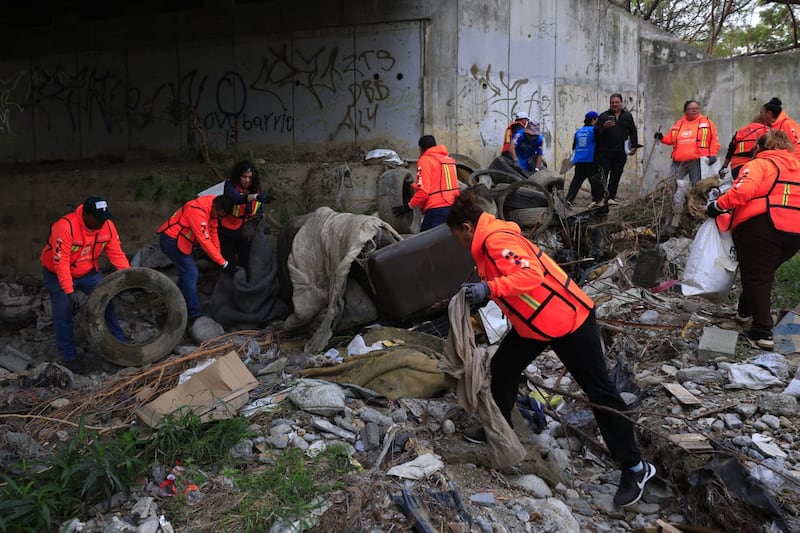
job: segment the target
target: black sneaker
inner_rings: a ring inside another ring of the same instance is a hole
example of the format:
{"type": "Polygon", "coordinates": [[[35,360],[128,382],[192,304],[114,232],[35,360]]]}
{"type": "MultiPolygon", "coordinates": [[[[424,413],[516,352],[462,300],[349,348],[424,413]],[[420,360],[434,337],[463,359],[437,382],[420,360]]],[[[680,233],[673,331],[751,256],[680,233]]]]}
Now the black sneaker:
{"type": "Polygon", "coordinates": [[[642,461],[644,467],[640,472],[635,472],[627,468],[623,468],[621,476],[619,488],[614,497],[614,503],[620,506],[628,506],[634,504],[640,500],[643,494],[646,483],[655,475],[656,471],[655,467],[646,461],[642,461]]]}
{"type": "Polygon", "coordinates": [[[484,444],[487,440],[485,431],[483,427],[479,426],[464,430],[463,435],[464,439],[470,442],[478,444],[484,444]]]}

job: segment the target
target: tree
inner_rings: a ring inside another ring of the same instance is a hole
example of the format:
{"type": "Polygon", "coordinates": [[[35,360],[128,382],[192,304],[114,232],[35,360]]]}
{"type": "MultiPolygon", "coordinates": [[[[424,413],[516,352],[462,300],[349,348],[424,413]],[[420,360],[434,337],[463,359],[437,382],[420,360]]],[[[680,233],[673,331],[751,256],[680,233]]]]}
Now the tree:
{"type": "Polygon", "coordinates": [[[711,55],[718,57],[727,57],[735,55],[772,53],[798,47],[800,8],[800,0],[608,0],[613,4],[659,27],[711,55]]]}

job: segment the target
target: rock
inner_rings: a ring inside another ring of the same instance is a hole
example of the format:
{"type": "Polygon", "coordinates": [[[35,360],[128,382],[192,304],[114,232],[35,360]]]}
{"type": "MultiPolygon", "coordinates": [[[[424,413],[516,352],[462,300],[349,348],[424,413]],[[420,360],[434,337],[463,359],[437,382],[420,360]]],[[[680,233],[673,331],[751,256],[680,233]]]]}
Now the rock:
{"type": "Polygon", "coordinates": [[[699,342],[697,352],[697,359],[702,362],[712,360],[717,357],[731,357],[735,355],[738,336],[738,332],[710,326],[705,328],[699,342]]]}
{"type": "Polygon", "coordinates": [[[776,416],[769,414],[765,414],[760,419],[765,425],[772,429],[779,429],[781,425],[780,419],[776,416]]]}
{"type": "Polygon", "coordinates": [[[5,348],[5,352],[0,357],[0,366],[9,370],[9,371],[19,373],[24,371],[27,367],[31,365],[32,359],[30,355],[15,348],[13,346],[7,345],[5,348]]]}
{"type": "Polygon", "coordinates": [[[743,417],[743,418],[748,419],[756,413],[758,409],[758,405],[754,404],[750,404],[740,403],[733,409],[743,417]]]}
{"type": "Polygon", "coordinates": [[[381,437],[380,428],[378,424],[374,422],[367,422],[361,432],[362,439],[365,449],[368,450],[379,448],[381,444],[381,437]]]}
{"type": "Polygon", "coordinates": [[[476,505],[489,506],[489,507],[497,505],[496,495],[492,492],[480,492],[474,494],[470,496],[469,500],[472,504],[476,505]]]}
{"type": "Polygon", "coordinates": [[[551,490],[547,483],[539,477],[531,474],[509,478],[509,483],[513,486],[519,487],[532,493],[537,498],[548,498],[553,495],[551,490]]]}
{"type": "Polygon", "coordinates": [[[788,395],[772,393],[767,393],[758,401],[758,407],[761,412],[772,414],[778,416],[784,416],[791,417],[796,416],[798,409],[798,403],[797,398],[788,395]]]}
{"type": "Polygon", "coordinates": [[[723,415],[724,422],[727,427],[731,429],[738,429],[742,427],[742,421],[738,414],[731,413],[727,413],[723,415]]]}
{"type": "Polygon", "coordinates": [[[196,319],[189,329],[189,332],[192,339],[199,344],[206,341],[220,336],[225,333],[223,326],[208,316],[202,316],[196,319]]]}
{"type": "Polygon", "coordinates": [[[69,399],[65,398],[58,398],[50,402],[49,406],[53,409],[59,409],[67,406],[71,403],[69,399]]]}
{"type": "Polygon", "coordinates": [[[229,454],[232,460],[236,461],[238,463],[245,463],[251,461],[254,455],[253,450],[253,441],[250,439],[244,439],[229,449],[229,454]]]}
{"type": "Polygon", "coordinates": [[[337,385],[328,382],[302,379],[298,381],[297,385],[289,394],[289,399],[301,409],[313,414],[324,416],[332,416],[345,410],[345,393],[343,389],[337,385]]]}
{"type": "Polygon", "coordinates": [[[445,419],[441,426],[441,431],[446,435],[451,435],[455,433],[456,427],[454,422],[449,419],[445,419]]]}
{"type": "Polygon", "coordinates": [[[311,423],[312,427],[316,428],[350,442],[355,442],[356,438],[356,434],[352,432],[342,429],[326,420],[321,418],[312,418],[311,423]]]}

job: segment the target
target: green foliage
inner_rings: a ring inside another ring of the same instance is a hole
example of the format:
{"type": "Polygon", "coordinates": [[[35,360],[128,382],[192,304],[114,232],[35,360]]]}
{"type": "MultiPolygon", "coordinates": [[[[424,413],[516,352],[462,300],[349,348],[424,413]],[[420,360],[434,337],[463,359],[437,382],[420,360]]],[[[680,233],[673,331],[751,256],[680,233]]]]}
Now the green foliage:
{"type": "Polygon", "coordinates": [[[773,309],[793,310],[800,302],[800,256],[797,255],[779,267],[775,275],[775,281],[773,285],[772,304],[773,309]]]}
{"type": "Polygon", "coordinates": [[[247,421],[240,417],[235,417],[203,423],[198,415],[187,410],[173,413],[163,418],[156,431],[148,440],[145,447],[145,456],[149,462],[157,462],[168,465],[173,465],[178,461],[183,463],[206,464],[217,462],[223,462],[230,448],[245,438],[248,434],[247,421]]]}
{"type": "Polygon", "coordinates": [[[197,193],[206,186],[198,180],[194,180],[188,177],[177,178],[173,178],[157,175],[150,175],[140,181],[137,185],[134,191],[134,199],[137,201],[154,202],[164,202],[181,205],[187,201],[196,197],[197,193]]]}
{"type": "Polygon", "coordinates": [[[350,466],[345,445],[339,445],[330,447],[316,457],[309,459],[302,450],[295,448],[286,449],[277,459],[275,465],[260,473],[243,476],[237,483],[245,495],[234,510],[219,523],[221,530],[233,530],[247,532],[259,532],[268,531],[274,522],[279,519],[286,521],[301,520],[320,506],[319,502],[325,494],[340,487],[341,483],[337,481],[350,466]]]}
{"type": "Polygon", "coordinates": [[[63,520],[84,512],[91,505],[127,488],[143,468],[143,463],[137,457],[137,450],[140,442],[133,430],[118,433],[111,439],[102,439],[97,433],[86,431],[81,422],[76,434],[55,451],[54,455],[12,465],[0,473],[0,531],[54,531],[63,520]]]}

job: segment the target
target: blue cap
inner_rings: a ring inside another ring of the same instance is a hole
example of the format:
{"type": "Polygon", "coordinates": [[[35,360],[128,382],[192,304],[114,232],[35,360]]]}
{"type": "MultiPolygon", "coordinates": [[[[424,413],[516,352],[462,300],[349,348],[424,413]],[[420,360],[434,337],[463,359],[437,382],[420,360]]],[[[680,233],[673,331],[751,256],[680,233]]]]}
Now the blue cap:
{"type": "Polygon", "coordinates": [[[588,111],[585,116],[585,120],[590,120],[594,119],[598,117],[598,113],[594,111],[588,111]]]}

